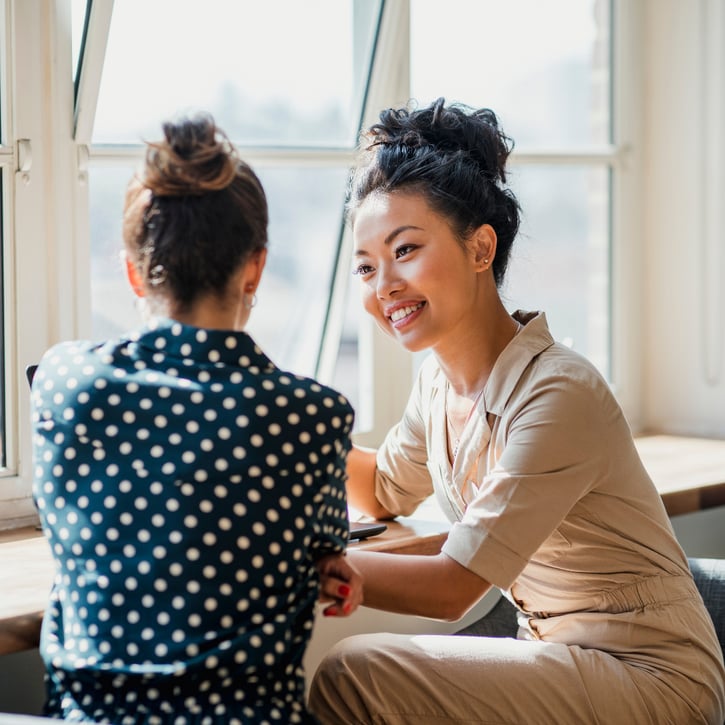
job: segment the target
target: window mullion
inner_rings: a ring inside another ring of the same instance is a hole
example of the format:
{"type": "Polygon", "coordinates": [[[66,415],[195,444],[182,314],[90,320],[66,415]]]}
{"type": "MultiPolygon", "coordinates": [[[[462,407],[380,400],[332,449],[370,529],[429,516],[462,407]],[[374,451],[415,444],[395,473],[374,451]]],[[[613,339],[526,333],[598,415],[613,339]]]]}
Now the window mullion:
{"type": "Polygon", "coordinates": [[[643,67],[644,7],[642,3],[616,0],[613,4],[612,45],[612,85],[613,139],[615,146],[627,149],[625,163],[621,164],[613,178],[612,190],[611,311],[612,344],[611,357],[611,371],[617,397],[633,429],[639,430],[643,423],[643,405],[641,373],[644,358],[643,311],[645,304],[642,281],[646,276],[644,262],[643,189],[648,185],[642,174],[644,140],[643,111],[644,86],[643,67]]]}
{"type": "Polygon", "coordinates": [[[113,9],[113,0],[93,0],[89,2],[87,20],[85,25],[81,56],[79,62],[78,77],[74,116],[74,137],[77,143],[89,145],[91,141],[104,61],[113,9]]]}

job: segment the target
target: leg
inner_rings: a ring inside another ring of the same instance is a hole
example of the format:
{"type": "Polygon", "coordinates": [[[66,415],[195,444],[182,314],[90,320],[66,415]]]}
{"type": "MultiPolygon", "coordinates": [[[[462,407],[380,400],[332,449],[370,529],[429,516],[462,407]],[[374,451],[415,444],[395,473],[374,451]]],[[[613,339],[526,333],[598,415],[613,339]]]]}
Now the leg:
{"type": "Polygon", "coordinates": [[[656,679],[643,674],[644,684],[635,668],[628,667],[606,653],[561,644],[498,638],[428,635],[396,635],[383,633],[350,637],[334,646],[320,666],[311,686],[310,708],[324,725],[418,725],[460,723],[568,725],[597,724],[620,725],[624,722],[635,722],[641,725],[658,722],[684,722],[689,720],[667,719],[667,711],[653,712],[651,698],[643,699],[642,688],[659,701],[668,696],[654,690],[656,679]]]}

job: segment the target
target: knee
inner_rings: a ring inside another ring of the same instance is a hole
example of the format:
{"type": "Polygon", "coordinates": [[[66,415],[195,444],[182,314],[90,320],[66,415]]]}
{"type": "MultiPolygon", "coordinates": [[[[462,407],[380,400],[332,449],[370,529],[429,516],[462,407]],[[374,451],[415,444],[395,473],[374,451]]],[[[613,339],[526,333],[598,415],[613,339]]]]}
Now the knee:
{"type": "Polygon", "coordinates": [[[367,655],[370,635],[355,635],[342,640],[331,648],[320,663],[311,682],[308,705],[310,710],[324,725],[328,723],[338,725],[342,722],[349,723],[369,722],[369,715],[361,694],[366,691],[367,686],[364,681],[369,675],[369,655],[367,655]]]}

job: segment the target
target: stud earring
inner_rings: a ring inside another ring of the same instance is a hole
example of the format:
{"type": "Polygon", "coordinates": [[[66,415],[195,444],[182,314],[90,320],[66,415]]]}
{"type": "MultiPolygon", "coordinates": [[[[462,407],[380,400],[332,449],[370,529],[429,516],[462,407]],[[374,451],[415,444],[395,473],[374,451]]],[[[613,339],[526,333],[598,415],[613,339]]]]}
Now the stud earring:
{"type": "Polygon", "coordinates": [[[484,259],[484,263],[487,264],[489,263],[489,259],[484,259]]]}

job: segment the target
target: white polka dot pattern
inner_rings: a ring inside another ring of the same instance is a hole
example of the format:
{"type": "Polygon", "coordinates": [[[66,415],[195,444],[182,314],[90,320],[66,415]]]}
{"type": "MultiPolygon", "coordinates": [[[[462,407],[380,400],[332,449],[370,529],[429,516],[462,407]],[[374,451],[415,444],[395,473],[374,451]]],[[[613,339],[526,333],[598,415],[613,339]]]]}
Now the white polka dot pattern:
{"type": "Polygon", "coordinates": [[[58,569],[44,623],[41,650],[49,675],[48,713],[78,721],[130,723],[313,723],[305,709],[302,657],[311,633],[319,584],[313,562],[321,555],[344,550],[348,533],[344,470],[353,418],[351,406],[339,393],[312,380],[278,370],[246,334],[197,329],[162,319],[128,338],[99,346],[88,343],[62,343],[44,355],[33,383],[34,495],[58,569]]]}

